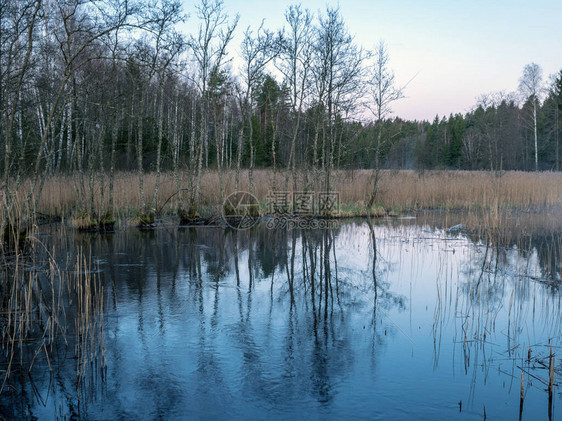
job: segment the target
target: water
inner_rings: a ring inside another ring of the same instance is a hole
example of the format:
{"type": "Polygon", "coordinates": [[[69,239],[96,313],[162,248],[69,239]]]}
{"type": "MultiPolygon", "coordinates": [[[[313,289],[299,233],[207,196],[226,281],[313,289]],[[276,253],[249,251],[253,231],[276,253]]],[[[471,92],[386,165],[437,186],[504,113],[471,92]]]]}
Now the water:
{"type": "Polygon", "coordinates": [[[560,290],[547,280],[559,278],[560,265],[553,258],[559,251],[548,236],[534,235],[526,241],[497,243],[462,232],[446,231],[457,222],[434,220],[415,219],[385,220],[372,227],[365,221],[347,222],[332,230],[268,230],[264,225],[245,232],[207,227],[196,228],[166,227],[145,233],[130,229],[98,236],[53,231],[42,236],[42,241],[57,250],[62,267],[79,247],[91,253],[92,269],[104,286],[103,336],[107,368],[94,369],[78,390],[73,349],[56,352],[52,361],[38,356],[30,376],[15,376],[2,396],[0,408],[5,417],[120,419],[294,419],[484,419],[513,419],[520,416],[521,370],[526,370],[522,419],[561,419],[560,395],[555,387],[551,406],[545,383],[551,342],[558,372],[561,340],[560,290]]]}

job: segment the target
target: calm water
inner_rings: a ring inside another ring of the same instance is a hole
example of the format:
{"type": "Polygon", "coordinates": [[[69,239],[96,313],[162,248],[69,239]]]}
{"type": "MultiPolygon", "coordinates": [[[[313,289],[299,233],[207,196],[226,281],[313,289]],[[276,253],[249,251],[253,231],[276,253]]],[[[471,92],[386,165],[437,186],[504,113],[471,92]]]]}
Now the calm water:
{"type": "Polygon", "coordinates": [[[547,236],[530,236],[526,243],[497,243],[445,229],[451,221],[385,220],[372,227],[365,221],[344,223],[331,230],[268,230],[264,225],[246,232],[205,227],[191,228],[167,227],[148,232],[126,229],[113,234],[92,236],[70,232],[45,234],[40,238],[57,252],[63,266],[78,247],[88,251],[104,286],[103,337],[107,366],[102,375],[92,375],[77,388],[73,350],[57,352],[53,361],[38,357],[30,376],[23,376],[3,393],[0,408],[5,418],[36,417],[43,419],[76,416],[93,419],[294,419],[484,419],[517,419],[520,414],[521,367],[527,371],[522,419],[562,419],[561,396],[555,388],[550,415],[548,393],[541,379],[548,382],[548,371],[541,364],[549,354],[549,340],[558,358],[561,342],[560,291],[546,281],[560,277],[557,250],[547,236]]]}

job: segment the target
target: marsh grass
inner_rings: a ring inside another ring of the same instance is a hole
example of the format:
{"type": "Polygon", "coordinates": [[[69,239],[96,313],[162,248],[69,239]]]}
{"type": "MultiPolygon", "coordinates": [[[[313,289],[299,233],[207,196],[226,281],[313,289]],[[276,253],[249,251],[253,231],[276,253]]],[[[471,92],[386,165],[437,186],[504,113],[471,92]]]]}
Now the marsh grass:
{"type": "MultiPolygon", "coordinates": [[[[555,207],[562,205],[562,173],[543,172],[539,173],[519,172],[506,172],[500,175],[482,171],[427,171],[423,173],[408,170],[400,171],[382,171],[374,214],[379,214],[381,206],[387,214],[430,209],[457,210],[487,210],[500,211],[508,209],[529,210],[555,207]]],[[[51,177],[46,180],[38,211],[44,214],[75,217],[83,213],[83,204],[78,192],[79,177],[72,175],[51,177]]],[[[364,214],[372,212],[361,205],[369,200],[373,173],[369,170],[344,170],[332,173],[331,189],[339,192],[342,208],[346,213],[364,214]]],[[[137,176],[133,173],[121,172],[115,176],[115,218],[138,216],[140,201],[137,176]]],[[[222,205],[218,174],[214,171],[204,171],[202,178],[202,198],[197,210],[202,215],[219,210],[222,205]]],[[[265,201],[272,190],[284,190],[286,178],[284,173],[263,169],[255,171],[255,181],[254,194],[260,202],[265,201]]],[[[164,173],[159,193],[162,215],[176,215],[181,207],[178,202],[173,174],[164,173]]],[[[309,174],[299,172],[296,186],[301,191],[312,191],[309,174]]],[[[234,171],[225,171],[224,180],[227,194],[234,191],[234,171]]],[[[155,174],[146,174],[145,179],[145,192],[149,196],[154,189],[156,178],[155,174]]],[[[249,191],[247,172],[241,172],[240,190],[249,191]]],[[[94,185],[96,208],[101,208],[100,184],[94,185]]],[[[324,189],[319,182],[313,189],[318,193],[324,189]]],[[[189,192],[184,193],[184,207],[187,206],[189,192]]],[[[187,174],[181,174],[186,186],[187,174]]],[[[292,180],[287,184],[292,187],[292,180]]]]}
{"type": "Polygon", "coordinates": [[[70,226],[79,230],[80,231],[86,231],[90,232],[101,231],[109,231],[113,230],[116,221],[111,212],[107,211],[102,215],[100,216],[86,212],[81,213],[75,216],[70,219],[70,226]]]}
{"type": "MultiPolygon", "coordinates": [[[[460,361],[465,373],[471,375],[474,387],[479,376],[484,376],[484,383],[491,372],[497,372],[507,383],[515,379],[521,384],[521,403],[530,387],[549,392],[550,399],[543,402],[552,410],[552,392],[561,385],[555,380],[562,375],[562,368],[557,357],[555,366],[552,348],[560,349],[560,291],[562,252],[562,220],[554,214],[509,211],[497,212],[485,212],[480,210],[455,213],[429,212],[417,218],[416,225],[430,227],[432,232],[441,234],[435,237],[444,241],[439,260],[440,269],[435,281],[437,292],[434,310],[433,334],[434,344],[434,367],[438,365],[442,350],[443,334],[449,324],[454,322],[453,341],[453,361],[460,361]],[[529,334],[535,327],[542,333],[541,339],[529,334]],[[458,254],[466,240],[470,241],[459,259],[458,254]],[[452,226],[462,226],[452,233],[448,228],[452,226]],[[527,324],[530,318],[536,326],[531,327],[527,324]]],[[[396,241],[404,241],[399,237],[396,241]]]]}
{"type": "Polygon", "coordinates": [[[26,251],[30,246],[29,237],[33,235],[36,227],[25,199],[25,195],[21,192],[15,192],[12,199],[13,201],[9,212],[5,198],[2,196],[0,203],[2,207],[0,214],[0,248],[2,261],[7,256],[26,251]]]}
{"type": "Polygon", "coordinates": [[[59,349],[73,346],[76,363],[77,389],[86,378],[91,382],[95,374],[103,373],[105,362],[103,335],[103,289],[100,278],[91,270],[93,265],[90,257],[81,250],[75,255],[75,260],[66,262],[67,270],[62,269],[53,250],[48,249],[37,237],[30,235],[27,240],[31,243],[25,253],[17,249],[10,254],[3,253],[3,261],[0,267],[0,328],[1,332],[0,345],[2,369],[0,373],[0,394],[7,388],[17,390],[17,384],[32,380],[33,368],[39,361],[49,366],[49,371],[54,368],[51,364],[54,355],[59,349]]]}
{"type": "Polygon", "coordinates": [[[146,214],[138,214],[129,219],[129,224],[142,228],[149,227],[153,226],[155,223],[155,217],[154,213],[150,213],[146,214]]]}
{"type": "Polygon", "coordinates": [[[334,212],[332,216],[336,218],[342,218],[365,217],[375,218],[382,217],[388,214],[387,210],[381,205],[375,205],[369,208],[364,201],[359,201],[357,202],[347,202],[341,203],[339,209],[334,212]]]}
{"type": "MultiPolygon", "coordinates": [[[[508,209],[492,210],[475,209],[456,212],[419,212],[416,216],[416,224],[427,225],[433,229],[438,229],[448,236],[467,236],[484,248],[488,247],[501,255],[514,249],[524,251],[526,256],[536,253],[544,273],[540,276],[528,277],[531,279],[548,283],[557,283],[561,280],[562,268],[562,216],[560,208],[554,207],[546,211],[508,209]]],[[[394,224],[403,223],[397,219],[394,224]]],[[[515,272],[513,276],[520,276],[515,272]]]]}

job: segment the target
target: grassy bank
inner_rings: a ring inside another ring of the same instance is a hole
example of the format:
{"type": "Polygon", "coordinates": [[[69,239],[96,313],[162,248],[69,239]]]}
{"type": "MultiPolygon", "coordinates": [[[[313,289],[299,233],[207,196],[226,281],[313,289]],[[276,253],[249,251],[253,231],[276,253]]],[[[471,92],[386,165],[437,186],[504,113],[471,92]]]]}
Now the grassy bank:
{"type": "MultiPolygon", "coordinates": [[[[543,172],[539,173],[505,172],[500,177],[484,171],[428,171],[421,173],[414,171],[382,171],[376,203],[376,214],[435,209],[451,210],[502,209],[535,210],[556,207],[562,204],[562,173],[543,172]]],[[[372,189],[372,172],[368,170],[335,171],[332,175],[332,189],[340,193],[341,216],[366,215],[365,205],[372,189]]],[[[76,215],[82,208],[79,192],[79,178],[75,175],[52,177],[46,180],[38,211],[45,214],[67,217],[76,215]]],[[[120,218],[138,215],[140,201],[137,174],[124,172],[116,175],[115,184],[115,216],[120,218]]],[[[285,190],[285,173],[275,173],[271,170],[255,170],[254,194],[264,205],[270,190],[285,190]]],[[[214,171],[208,171],[203,174],[201,208],[216,209],[221,203],[218,174],[214,171]]],[[[175,183],[172,174],[163,174],[159,197],[159,207],[171,197],[162,208],[162,214],[175,214],[178,207],[175,183]]],[[[155,174],[147,174],[144,179],[146,200],[151,198],[155,183],[155,174]]],[[[226,195],[234,191],[234,171],[224,173],[226,195]]],[[[298,173],[297,189],[304,189],[311,177],[298,173]]],[[[248,191],[249,187],[247,172],[241,173],[240,190],[248,191]]],[[[95,184],[96,206],[101,206],[100,185],[95,184]]],[[[187,174],[182,174],[182,186],[187,187],[187,174]]],[[[315,191],[323,191],[322,187],[318,184],[315,191]]],[[[105,198],[107,207],[107,186],[105,186],[105,198]]],[[[289,179],[289,191],[293,184],[289,179]]]]}

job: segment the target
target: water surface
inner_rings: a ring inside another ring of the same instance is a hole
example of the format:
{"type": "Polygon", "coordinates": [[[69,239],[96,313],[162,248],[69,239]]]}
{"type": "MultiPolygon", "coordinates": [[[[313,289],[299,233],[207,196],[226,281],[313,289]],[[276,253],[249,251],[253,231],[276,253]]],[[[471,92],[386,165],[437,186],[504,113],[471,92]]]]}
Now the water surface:
{"type": "Polygon", "coordinates": [[[249,231],[207,227],[166,227],[147,232],[126,229],[102,236],[52,231],[41,239],[55,249],[63,267],[79,247],[88,251],[104,289],[103,336],[106,366],[78,384],[72,350],[57,353],[55,361],[36,360],[30,377],[12,385],[2,396],[2,412],[8,417],[119,419],[245,419],[288,418],[431,419],[517,419],[557,419],[561,397],[556,388],[550,405],[544,381],[548,382],[548,370],[542,366],[551,350],[558,355],[561,343],[560,292],[553,281],[560,278],[559,251],[548,235],[534,235],[525,242],[498,241],[447,228],[455,221],[430,221],[418,219],[383,220],[373,226],[365,221],[347,222],[336,228],[323,230],[269,230],[263,224],[249,231]],[[524,370],[524,405],[520,407],[521,371],[524,370]]]}

